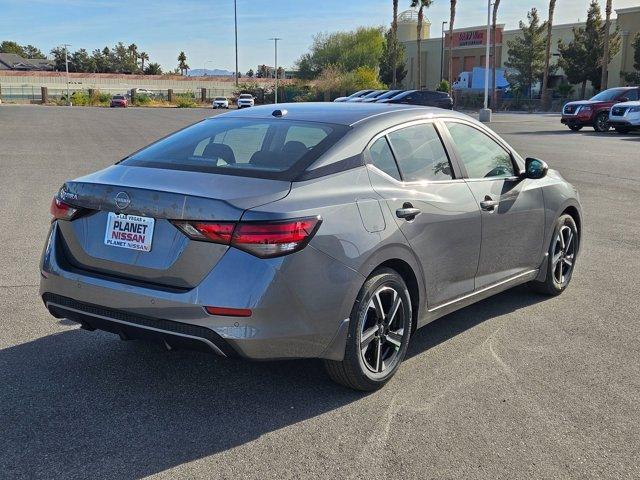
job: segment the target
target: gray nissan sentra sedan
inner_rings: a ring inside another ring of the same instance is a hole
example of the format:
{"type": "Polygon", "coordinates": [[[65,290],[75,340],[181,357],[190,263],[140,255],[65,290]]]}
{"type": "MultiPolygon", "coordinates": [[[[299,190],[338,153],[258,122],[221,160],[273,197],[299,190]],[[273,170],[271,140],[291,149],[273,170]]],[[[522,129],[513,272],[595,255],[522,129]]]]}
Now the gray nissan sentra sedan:
{"type": "Polygon", "coordinates": [[[322,358],[332,379],[355,389],[372,390],[382,386],[398,370],[414,330],[441,316],[523,282],[550,296],[562,293],[570,281],[580,247],[581,209],[576,189],[539,159],[522,159],[502,138],[468,116],[435,108],[359,103],[308,103],[258,107],[209,118],[173,134],[100,171],[63,184],[51,205],[53,220],[41,261],[41,295],[51,315],[79,322],[86,330],[103,329],[125,339],[150,338],[169,348],[191,348],[252,359],[322,358]]]}

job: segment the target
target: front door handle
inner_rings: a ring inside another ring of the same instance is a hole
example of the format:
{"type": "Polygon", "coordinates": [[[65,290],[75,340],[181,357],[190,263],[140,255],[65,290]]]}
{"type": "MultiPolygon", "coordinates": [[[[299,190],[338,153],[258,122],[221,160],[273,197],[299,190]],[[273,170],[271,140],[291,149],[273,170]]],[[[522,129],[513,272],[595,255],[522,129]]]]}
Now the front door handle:
{"type": "Polygon", "coordinates": [[[403,218],[409,220],[411,220],[421,213],[421,210],[417,208],[409,207],[404,207],[396,210],[396,214],[398,218],[403,218]]]}
{"type": "Polygon", "coordinates": [[[491,197],[487,196],[486,195],[484,200],[480,202],[480,206],[482,210],[487,211],[494,211],[495,209],[499,204],[499,202],[491,199],[491,197]]]}

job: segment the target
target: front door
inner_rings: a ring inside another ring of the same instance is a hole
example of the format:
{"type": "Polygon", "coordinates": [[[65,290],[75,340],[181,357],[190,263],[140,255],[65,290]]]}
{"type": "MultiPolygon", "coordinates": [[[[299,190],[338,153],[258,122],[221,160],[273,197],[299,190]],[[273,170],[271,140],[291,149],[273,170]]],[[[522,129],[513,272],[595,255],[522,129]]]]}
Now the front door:
{"type": "Polygon", "coordinates": [[[480,251],[480,239],[481,231],[479,207],[466,183],[455,174],[435,125],[430,122],[420,122],[392,130],[374,140],[369,149],[369,174],[373,187],[385,200],[395,220],[421,263],[425,280],[427,305],[430,309],[438,305],[472,292],[480,251]]]}
{"type": "Polygon", "coordinates": [[[519,171],[512,155],[505,146],[500,143],[487,132],[482,131],[472,124],[457,120],[445,122],[447,126],[454,145],[459,163],[465,172],[466,181],[481,211],[482,219],[482,245],[476,280],[476,290],[537,268],[543,243],[544,231],[544,204],[541,190],[536,184],[535,180],[525,179],[519,176],[519,171]]]}

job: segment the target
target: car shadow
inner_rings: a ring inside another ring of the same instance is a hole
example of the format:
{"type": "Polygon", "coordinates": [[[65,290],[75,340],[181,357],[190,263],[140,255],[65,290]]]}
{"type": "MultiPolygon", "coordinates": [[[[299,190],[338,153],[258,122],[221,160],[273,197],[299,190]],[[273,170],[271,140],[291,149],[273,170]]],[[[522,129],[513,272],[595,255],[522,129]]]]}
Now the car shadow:
{"type": "Polygon", "coordinates": [[[492,318],[507,314],[512,312],[549,299],[550,297],[538,294],[533,292],[525,286],[519,286],[501,293],[442,317],[428,324],[416,331],[412,339],[406,356],[410,358],[436,346],[492,318]]]}
{"type": "MultiPolygon", "coordinates": [[[[257,362],[219,358],[208,354],[183,351],[167,352],[154,345],[141,342],[123,342],[110,334],[73,329],[9,348],[0,351],[0,413],[0,436],[4,447],[0,453],[0,467],[5,478],[140,478],[247,443],[265,434],[339,408],[363,398],[366,394],[349,390],[330,382],[317,360],[257,362]]],[[[414,335],[408,356],[415,356],[491,318],[538,302],[546,298],[520,290],[511,290],[435,321],[421,329],[414,335]]]]}

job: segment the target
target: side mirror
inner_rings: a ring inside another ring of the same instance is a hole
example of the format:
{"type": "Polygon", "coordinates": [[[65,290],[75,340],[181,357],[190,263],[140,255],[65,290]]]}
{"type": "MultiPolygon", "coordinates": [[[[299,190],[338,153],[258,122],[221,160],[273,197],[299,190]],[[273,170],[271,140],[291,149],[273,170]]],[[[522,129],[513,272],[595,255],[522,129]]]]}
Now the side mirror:
{"type": "Polygon", "coordinates": [[[619,99],[620,103],[625,103],[630,101],[631,100],[627,97],[622,97],[619,99]]]}
{"type": "Polygon", "coordinates": [[[543,161],[539,159],[533,158],[526,158],[525,163],[525,171],[523,175],[525,178],[534,179],[538,179],[542,178],[547,175],[548,169],[548,165],[543,161]]]}

